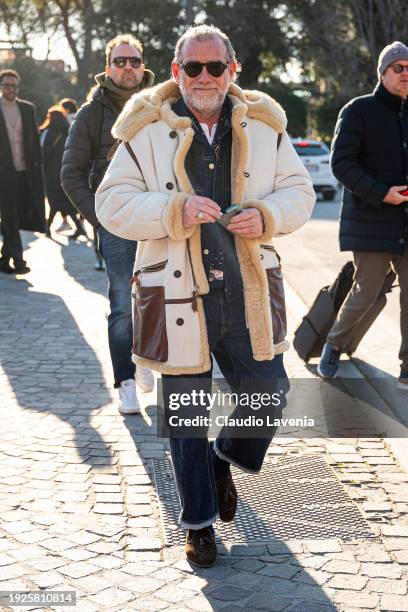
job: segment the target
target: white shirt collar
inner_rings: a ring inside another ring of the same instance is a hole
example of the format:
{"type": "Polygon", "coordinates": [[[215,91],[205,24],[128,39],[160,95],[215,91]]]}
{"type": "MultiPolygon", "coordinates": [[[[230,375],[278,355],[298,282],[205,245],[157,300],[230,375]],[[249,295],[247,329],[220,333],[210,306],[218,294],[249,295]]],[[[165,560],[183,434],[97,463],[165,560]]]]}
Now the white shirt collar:
{"type": "Polygon", "coordinates": [[[205,123],[200,123],[200,124],[207,139],[210,145],[212,145],[215,135],[218,123],[215,123],[212,127],[210,132],[207,124],[205,123]]]}

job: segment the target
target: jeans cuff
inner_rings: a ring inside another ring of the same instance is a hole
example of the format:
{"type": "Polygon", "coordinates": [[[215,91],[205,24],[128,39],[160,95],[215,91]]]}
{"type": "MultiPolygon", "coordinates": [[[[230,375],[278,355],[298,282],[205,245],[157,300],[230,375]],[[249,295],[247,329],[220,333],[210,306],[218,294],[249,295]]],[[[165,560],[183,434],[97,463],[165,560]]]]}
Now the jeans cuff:
{"type": "Polygon", "coordinates": [[[218,513],[208,519],[203,521],[199,523],[192,523],[184,521],[180,518],[180,519],[179,523],[182,528],[196,530],[204,528],[209,526],[216,522],[216,521],[219,517],[218,513]]]}
{"type": "Polygon", "coordinates": [[[234,459],[231,458],[218,449],[217,445],[215,440],[213,445],[214,451],[220,459],[224,460],[224,461],[228,462],[235,467],[246,473],[255,474],[256,474],[260,473],[261,469],[261,468],[258,470],[254,470],[247,467],[241,464],[234,459]]]}
{"type": "Polygon", "coordinates": [[[115,389],[120,387],[121,383],[126,380],[135,379],[135,373],[124,376],[121,377],[121,378],[114,381],[114,387],[115,389]]]}

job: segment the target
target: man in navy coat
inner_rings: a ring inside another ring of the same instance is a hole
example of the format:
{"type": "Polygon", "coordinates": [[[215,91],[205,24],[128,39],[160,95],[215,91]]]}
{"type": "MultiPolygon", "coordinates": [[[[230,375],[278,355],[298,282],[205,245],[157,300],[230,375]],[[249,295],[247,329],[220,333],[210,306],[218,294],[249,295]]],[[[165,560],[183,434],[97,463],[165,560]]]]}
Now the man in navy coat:
{"type": "Polygon", "coordinates": [[[340,111],[333,140],[331,161],[333,173],[344,187],[340,227],[340,250],[353,252],[355,271],[353,285],[327,338],[318,368],[318,374],[324,378],[333,378],[337,374],[341,352],[349,353],[353,336],[365,314],[377,300],[387,273],[393,267],[398,276],[401,293],[401,327],[402,341],[399,356],[402,365],[397,387],[408,391],[408,190],[408,161],[408,47],[398,40],[384,48],[379,57],[378,66],[378,83],[373,93],[352,100],[340,111]]]}

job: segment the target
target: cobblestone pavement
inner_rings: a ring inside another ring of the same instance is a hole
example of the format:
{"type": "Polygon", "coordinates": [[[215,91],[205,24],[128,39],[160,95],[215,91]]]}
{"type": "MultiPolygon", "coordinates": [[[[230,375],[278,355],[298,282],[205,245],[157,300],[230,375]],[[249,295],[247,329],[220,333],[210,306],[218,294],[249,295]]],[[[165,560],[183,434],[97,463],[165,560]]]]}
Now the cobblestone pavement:
{"type": "MultiPolygon", "coordinates": [[[[184,561],[182,548],[163,548],[157,500],[152,482],[151,459],[164,456],[166,444],[156,438],[154,394],[140,395],[143,414],[122,419],[116,408],[106,336],[106,274],[94,271],[92,246],[83,242],[68,246],[66,237],[59,236],[53,241],[24,234],[30,243],[27,255],[32,272],[23,279],[0,275],[1,356],[0,381],[1,396],[0,429],[1,470],[0,475],[0,590],[76,590],[78,611],[85,612],[101,611],[212,610],[284,610],[312,612],[331,610],[408,610],[408,474],[400,467],[382,439],[279,439],[270,447],[268,462],[289,455],[320,454],[326,458],[366,518],[376,537],[365,540],[327,539],[280,541],[248,546],[225,543],[216,568],[195,570],[184,561]]],[[[286,357],[287,369],[292,376],[312,377],[291,351],[286,357]]],[[[300,316],[290,306],[289,318],[293,326],[300,316]]],[[[66,608],[52,607],[40,609],[57,610],[66,608]]]]}

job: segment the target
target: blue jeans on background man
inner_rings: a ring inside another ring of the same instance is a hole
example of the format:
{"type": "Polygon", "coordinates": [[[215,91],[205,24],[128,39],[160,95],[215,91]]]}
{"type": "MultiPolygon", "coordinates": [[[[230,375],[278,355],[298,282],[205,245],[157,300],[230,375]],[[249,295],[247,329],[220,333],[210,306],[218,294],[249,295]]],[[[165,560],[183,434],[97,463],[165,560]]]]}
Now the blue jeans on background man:
{"type": "MultiPolygon", "coordinates": [[[[216,522],[218,511],[215,481],[226,474],[217,474],[220,464],[228,465],[218,457],[226,460],[247,472],[256,473],[260,471],[266,453],[276,429],[271,428],[270,438],[230,438],[219,435],[214,444],[218,453],[217,457],[207,438],[170,438],[171,453],[181,505],[180,525],[185,528],[200,529],[216,522]]],[[[243,294],[241,289],[233,293],[227,289],[212,289],[209,294],[203,297],[210,351],[216,360],[223,375],[234,391],[235,383],[243,382],[238,390],[243,393],[247,384],[250,392],[271,393],[278,389],[276,379],[287,379],[282,353],[270,361],[255,361],[253,357],[249,333],[246,325],[243,294]],[[251,378],[254,384],[251,389],[251,378]]],[[[211,380],[212,370],[204,373],[187,376],[162,375],[163,397],[168,398],[170,393],[182,393],[201,388],[207,392],[211,392],[211,380]]],[[[165,398],[165,407],[169,402],[165,398]]]]}
{"type": "Polygon", "coordinates": [[[128,281],[132,277],[137,245],[137,242],[121,238],[112,234],[101,226],[97,228],[98,240],[98,249],[105,262],[107,274],[109,282],[108,295],[110,306],[110,313],[108,317],[108,336],[110,352],[114,375],[115,388],[119,387],[122,381],[134,378],[135,374],[135,365],[131,359],[133,338],[131,288],[128,281]]]}

